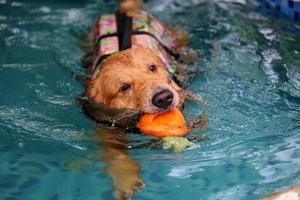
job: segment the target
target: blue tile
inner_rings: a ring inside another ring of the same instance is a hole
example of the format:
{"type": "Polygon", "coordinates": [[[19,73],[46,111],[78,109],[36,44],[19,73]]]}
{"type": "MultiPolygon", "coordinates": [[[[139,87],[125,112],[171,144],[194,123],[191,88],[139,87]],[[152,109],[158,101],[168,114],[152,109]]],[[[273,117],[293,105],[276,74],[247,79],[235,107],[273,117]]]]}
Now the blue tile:
{"type": "Polygon", "coordinates": [[[299,16],[300,18],[299,14],[299,13],[300,12],[296,11],[295,10],[293,18],[295,21],[299,21],[299,16]]]}
{"type": "Polygon", "coordinates": [[[294,8],[294,1],[292,0],[288,0],[288,7],[290,8],[294,8]]]}
{"type": "Polygon", "coordinates": [[[275,7],[276,11],[280,11],[279,12],[281,11],[281,6],[280,5],[276,5],[275,7]]]}

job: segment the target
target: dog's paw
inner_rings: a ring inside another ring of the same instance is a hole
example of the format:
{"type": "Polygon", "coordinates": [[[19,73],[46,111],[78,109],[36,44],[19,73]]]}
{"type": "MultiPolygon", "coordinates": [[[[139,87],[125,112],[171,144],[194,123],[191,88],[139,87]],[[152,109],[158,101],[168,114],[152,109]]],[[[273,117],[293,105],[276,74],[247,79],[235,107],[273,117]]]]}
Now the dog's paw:
{"type": "Polygon", "coordinates": [[[121,200],[127,199],[131,199],[135,192],[136,192],[146,185],[144,183],[141,179],[140,176],[140,166],[130,158],[128,158],[128,155],[119,155],[106,170],[107,170],[107,173],[111,176],[113,183],[114,188],[114,192],[116,199],[121,200]]]}
{"type": "Polygon", "coordinates": [[[134,193],[138,191],[145,186],[144,182],[138,177],[126,177],[126,179],[121,179],[117,182],[115,186],[115,190],[114,194],[116,199],[121,200],[130,199],[133,197],[134,193]]]}

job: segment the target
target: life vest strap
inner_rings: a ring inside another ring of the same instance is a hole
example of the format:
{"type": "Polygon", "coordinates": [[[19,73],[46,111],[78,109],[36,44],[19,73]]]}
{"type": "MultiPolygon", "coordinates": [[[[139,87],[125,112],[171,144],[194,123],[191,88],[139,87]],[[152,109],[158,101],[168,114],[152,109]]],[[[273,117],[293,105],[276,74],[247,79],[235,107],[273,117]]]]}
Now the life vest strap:
{"type": "Polygon", "coordinates": [[[133,30],[132,35],[147,35],[155,39],[158,43],[166,52],[177,60],[178,58],[179,60],[179,54],[174,51],[168,47],[162,42],[154,35],[151,33],[144,31],[134,31],[133,30]]]}
{"type": "Polygon", "coordinates": [[[132,44],[131,40],[132,30],[132,17],[126,15],[126,13],[116,12],[115,17],[116,15],[117,31],[118,41],[119,47],[119,51],[125,50],[131,48],[132,44]]]}
{"type": "Polygon", "coordinates": [[[103,54],[105,55],[100,55],[102,56],[98,57],[98,59],[95,65],[95,69],[93,70],[96,70],[98,65],[101,65],[99,64],[111,55],[112,54],[103,54]]]}
{"type": "MultiPolygon", "coordinates": [[[[144,31],[133,31],[132,30],[131,35],[147,35],[155,39],[158,43],[166,52],[177,60],[178,60],[179,56],[180,55],[168,47],[162,42],[154,35],[151,33],[144,31]]],[[[118,39],[120,34],[119,34],[117,32],[113,33],[105,34],[99,37],[95,45],[96,45],[95,48],[98,49],[101,40],[110,37],[116,37],[117,35],[118,39]]],[[[120,45],[119,46],[120,48],[120,45]]]]}
{"type": "Polygon", "coordinates": [[[100,41],[103,39],[111,37],[115,37],[118,36],[118,33],[114,32],[115,33],[111,33],[105,34],[100,36],[95,44],[95,48],[99,49],[98,48],[100,44],[100,41]]]}

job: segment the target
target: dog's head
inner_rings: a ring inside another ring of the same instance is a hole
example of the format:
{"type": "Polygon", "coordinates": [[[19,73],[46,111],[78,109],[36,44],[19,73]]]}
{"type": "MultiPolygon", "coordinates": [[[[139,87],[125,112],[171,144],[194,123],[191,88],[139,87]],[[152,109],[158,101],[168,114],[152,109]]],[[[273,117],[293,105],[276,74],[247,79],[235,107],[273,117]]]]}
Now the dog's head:
{"type": "Polygon", "coordinates": [[[181,89],[172,79],[159,57],[154,54],[150,49],[142,48],[136,49],[129,49],[115,54],[109,57],[103,64],[99,73],[94,80],[91,81],[88,86],[85,94],[92,100],[97,103],[101,103],[110,108],[123,108],[132,109],[147,113],[154,113],[163,112],[178,106],[182,103],[181,98],[181,89]]]}

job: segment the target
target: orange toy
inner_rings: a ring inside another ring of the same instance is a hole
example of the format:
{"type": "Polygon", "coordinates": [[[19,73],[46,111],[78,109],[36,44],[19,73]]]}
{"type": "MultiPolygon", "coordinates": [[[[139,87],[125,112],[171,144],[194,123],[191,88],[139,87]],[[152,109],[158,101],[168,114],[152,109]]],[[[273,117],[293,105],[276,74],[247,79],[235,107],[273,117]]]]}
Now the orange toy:
{"type": "Polygon", "coordinates": [[[173,109],[167,112],[160,114],[146,114],[142,116],[137,126],[143,134],[161,138],[168,136],[178,137],[186,135],[191,129],[190,127],[186,127],[185,124],[185,120],[183,114],[176,108],[173,109]]]}

